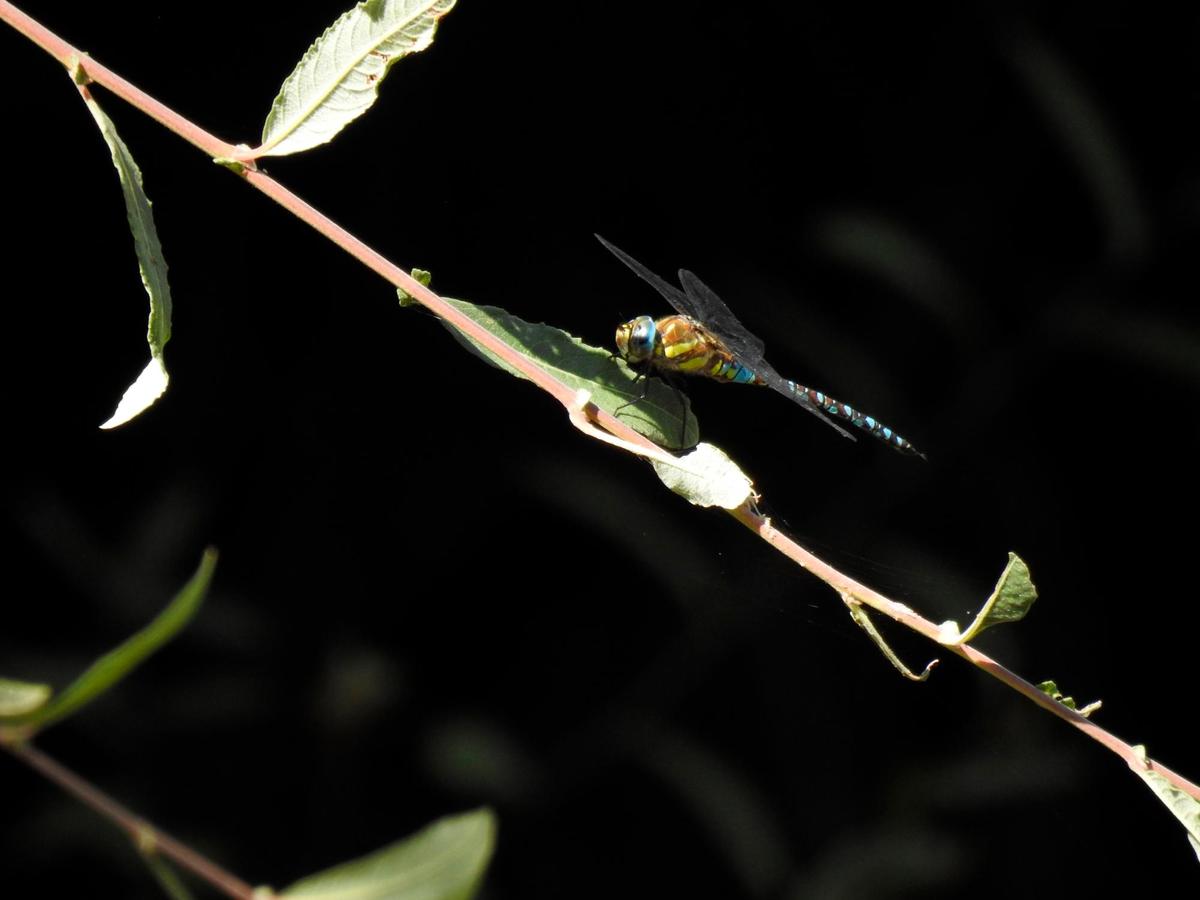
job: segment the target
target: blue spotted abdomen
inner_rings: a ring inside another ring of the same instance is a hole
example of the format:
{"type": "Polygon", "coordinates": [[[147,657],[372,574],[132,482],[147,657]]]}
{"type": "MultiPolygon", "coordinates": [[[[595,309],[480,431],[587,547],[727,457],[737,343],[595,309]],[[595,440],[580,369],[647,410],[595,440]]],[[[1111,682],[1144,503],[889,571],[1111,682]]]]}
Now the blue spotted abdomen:
{"type": "Polygon", "coordinates": [[[787,381],[788,388],[796,395],[806,397],[811,404],[830,416],[848,423],[859,429],[888,444],[898,451],[924,457],[923,453],[915,448],[909,441],[878,420],[857,410],[851,406],[814,389],[808,388],[791,381],[787,381]]]}

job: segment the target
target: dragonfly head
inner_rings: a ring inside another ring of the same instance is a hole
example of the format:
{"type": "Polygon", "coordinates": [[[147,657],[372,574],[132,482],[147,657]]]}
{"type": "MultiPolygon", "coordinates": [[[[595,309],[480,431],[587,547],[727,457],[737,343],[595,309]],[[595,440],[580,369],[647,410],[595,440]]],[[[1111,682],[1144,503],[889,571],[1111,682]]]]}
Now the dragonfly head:
{"type": "Polygon", "coordinates": [[[629,362],[642,362],[652,357],[657,335],[656,324],[650,316],[643,315],[619,325],[616,331],[615,341],[619,352],[629,362]]]}

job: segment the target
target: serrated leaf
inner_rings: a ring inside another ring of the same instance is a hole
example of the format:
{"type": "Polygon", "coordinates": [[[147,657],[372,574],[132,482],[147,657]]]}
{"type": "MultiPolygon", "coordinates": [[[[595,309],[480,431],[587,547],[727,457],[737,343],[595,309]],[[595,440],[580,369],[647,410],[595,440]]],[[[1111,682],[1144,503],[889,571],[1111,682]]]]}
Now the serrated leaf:
{"type": "Polygon", "coordinates": [[[310,47],[291,74],[284,81],[264,125],[261,145],[255,152],[256,156],[292,154],[327,142],[352,121],[366,112],[375,103],[379,85],[393,64],[405,56],[425,49],[432,43],[439,19],[451,10],[457,0],[375,0],[369,3],[359,3],[340,17],[310,47]]]}
{"type": "Polygon", "coordinates": [[[211,549],[205,552],[197,571],[160,614],[146,626],[113,650],[98,659],[73,682],[45,705],[24,716],[17,717],[17,723],[40,727],[44,727],[77,711],[111,688],[142,662],[173,638],[192,618],[206,594],[216,564],[216,552],[211,549]]]}
{"type": "Polygon", "coordinates": [[[1185,828],[1192,848],[1200,859],[1200,801],[1175,786],[1161,775],[1149,768],[1149,763],[1144,746],[1139,745],[1133,748],[1143,762],[1141,766],[1130,766],[1155,793],[1161,801],[1185,828]]]}
{"type": "Polygon", "coordinates": [[[112,417],[99,427],[110,429],[129,421],[154,403],[166,389],[169,378],[163,359],[163,350],[171,335],[172,304],[165,260],[154,222],[151,205],[145,193],[140,170],[112,122],[92,97],[86,96],[86,104],[110,149],[113,162],[118,174],[141,276],[150,304],[147,338],[151,355],[151,361],[126,391],[112,417]]]}
{"type": "Polygon", "coordinates": [[[1037,597],[1036,589],[1030,580],[1028,567],[1016,554],[1009,552],[1009,560],[992,593],[966,632],[960,633],[955,622],[945,622],[940,625],[939,641],[944,644],[967,643],[989,627],[1019,621],[1027,614],[1037,597]]]}
{"type": "Polygon", "coordinates": [[[28,714],[45,705],[52,694],[52,688],[45,684],[23,682],[10,679],[0,678],[0,719],[28,714]]]}
{"type": "MultiPolygon", "coordinates": [[[[673,449],[695,445],[698,439],[698,426],[686,397],[657,379],[637,381],[637,376],[624,362],[609,351],[594,347],[553,326],[529,323],[497,307],[473,305],[465,301],[443,298],[507,344],[533,359],[562,382],[577,390],[587,390],[596,406],[616,416],[632,428],[661,446],[673,449]],[[646,396],[639,401],[644,387],[646,396]]],[[[523,374],[452,326],[445,323],[457,340],[473,353],[492,365],[516,377],[525,378],[523,374]]],[[[408,295],[398,292],[403,303],[408,295]]]]}
{"type": "Polygon", "coordinates": [[[731,510],[740,506],[751,496],[752,482],[726,454],[714,445],[701,443],[692,451],[679,459],[679,464],[669,464],[653,459],[649,460],[659,477],[668,488],[695,505],[707,507],[717,506],[731,510]]]}
{"type": "Polygon", "coordinates": [[[300,880],[281,893],[281,897],[312,897],[336,900],[464,900],[474,895],[480,885],[494,849],[496,829],[495,815],[487,808],[459,815],[442,818],[409,837],[369,855],[300,880]]]}

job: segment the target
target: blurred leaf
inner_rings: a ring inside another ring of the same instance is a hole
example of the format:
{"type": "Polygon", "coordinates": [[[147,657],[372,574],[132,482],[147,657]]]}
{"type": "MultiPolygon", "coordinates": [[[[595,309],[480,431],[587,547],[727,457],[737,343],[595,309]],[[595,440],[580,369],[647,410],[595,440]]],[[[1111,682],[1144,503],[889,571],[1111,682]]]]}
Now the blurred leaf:
{"type": "Polygon", "coordinates": [[[1065,152],[1075,164],[1075,170],[1092,194],[1099,214],[1106,226],[1110,253],[1131,263],[1143,256],[1149,241],[1149,222],[1140,192],[1114,131],[1109,125],[1102,109],[1093,99],[1085,84],[1052,46],[1028,32],[1014,40],[1011,49],[1011,58],[1018,73],[1024,78],[1032,96],[1061,142],[1065,152]]]}
{"type": "Polygon", "coordinates": [[[43,706],[53,693],[50,685],[23,682],[0,677],[0,718],[4,718],[25,715],[43,706]]]}
{"type": "MultiPolygon", "coordinates": [[[[668,725],[663,719],[633,720],[632,726],[610,739],[628,743],[630,756],[653,773],[678,794],[698,824],[707,834],[704,844],[738,882],[735,889],[702,894],[719,897],[780,898],[788,895],[781,888],[789,877],[794,877],[789,839],[770,794],[764,794],[758,779],[731,759],[717,752],[711,745],[668,725]]],[[[693,897],[686,892],[646,893],[630,888],[627,897],[693,897]]]]}
{"type": "Polygon", "coordinates": [[[707,507],[718,506],[728,509],[734,509],[742,505],[751,495],[752,482],[723,451],[711,444],[701,443],[691,452],[680,458],[678,466],[651,459],[651,463],[659,477],[668,488],[686,499],[694,505],[707,507]]]}
{"type": "Polygon", "coordinates": [[[860,272],[872,273],[901,293],[911,298],[926,312],[934,316],[945,325],[961,332],[980,320],[977,304],[968,289],[934,247],[921,237],[912,223],[891,220],[882,215],[867,211],[846,210],[829,214],[815,223],[815,236],[826,252],[860,272]]]}
{"type": "Polygon", "coordinates": [[[165,260],[154,222],[151,205],[144,191],[141,172],[111,121],[89,94],[84,99],[110,149],[113,162],[117,170],[124,197],[127,217],[143,283],[150,301],[147,339],[152,359],[125,392],[113,415],[101,425],[101,429],[110,429],[126,423],[149,407],[165,392],[169,378],[163,359],[163,350],[171,335],[172,304],[165,260]]]}
{"type": "Polygon", "coordinates": [[[141,857],[148,867],[163,891],[172,900],[192,900],[193,896],[184,883],[178,873],[168,860],[156,852],[142,852],[141,857]]]}
{"type": "Polygon", "coordinates": [[[1027,566],[1016,554],[1009,552],[1009,561],[993,592],[965,633],[959,633],[956,622],[942,622],[939,640],[944,644],[968,643],[984,630],[995,625],[1015,622],[1023,619],[1038,596],[1030,578],[1027,566]]]}
{"type": "Polygon", "coordinates": [[[432,43],[439,19],[453,8],[456,0],[376,0],[358,4],[338,18],[310,47],[282,85],[264,125],[261,145],[256,152],[257,156],[292,154],[327,142],[352,121],[366,112],[377,99],[378,87],[394,63],[405,56],[425,49],[432,43]]]}
{"type": "Polygon", "coordinates": [[[495,815],[488,809],[484,808],[467,813],[440,819],[413,835],[371,854],[298,881],[278,895],[285,897],[317,897],[329,900],[383,900],[464,900],[473,896],[480,885],[494,849],[496,828],[495,815]]]}
{"type": "MultiPolygon", "coordinates": [[[[637,381],[637,376],[623,361],[610,352],[589,345],[560,329],[544,324],[529,323],[497,307],[473,305],[465,301],[442,298],[507,344],[532,359],[562,382],[576,390],[585,389],[596,406],[618,417],[632,428],[661,446],[674,449],[695,445],[698,439],[698,426],[686,397],[657,379],[637,381]]],[[[506,362],[450,325],[445,323],[459,343],[488,363],[518,378],[526,377],[506,362]]],[[[412,301],[404,291],[398,291],[402,303],[412,301]]]]}
{"type": "Polygon", "coordinates": [[[192,618],[205,596],[215,567],[217,555],[215,550],[210,549],[205,552],[197,571],[171,602],[151,623],[94,663],[70,685],[54,697],[49,703],[30,713],[17,718],[17,724],[25,724],[42,728],[75,712],[115,685],[139,664],[173,638],[192,618]]]}

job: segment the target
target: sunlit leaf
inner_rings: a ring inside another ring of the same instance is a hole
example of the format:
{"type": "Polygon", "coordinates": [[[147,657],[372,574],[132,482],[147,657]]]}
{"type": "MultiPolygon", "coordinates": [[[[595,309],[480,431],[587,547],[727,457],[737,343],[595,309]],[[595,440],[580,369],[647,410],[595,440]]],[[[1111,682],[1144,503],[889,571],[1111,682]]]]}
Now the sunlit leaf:
{"type": "Polygon", "coordinates": [[[160,355],[152,357],[142,372],[126,390],[111,417],[99,427],[103,429],[111,429],[128,422],[146,409],[165,392],[169,380],[169,376],[160,355]]]}
{"type": "Polygon", "coordinates": [[[457,0],[375,0],[361,3],[342,15],[314,42],[284,82],[266,120],[257,156],[291,154],[328,142],[349,123],[366,112],[376,102],[379,85],[395,61],[426,48],[432,43],[439,19],[451,9],[457,0]]]}
{"type": "Polygon", "coordinates": [[[495,816],[489,809],[482,809],[463,814],[442,818],[413,835],[366,856],[300,880],[282,892],[279,896],[321,898],[335,900],[466,900],[474,895],[480,885],[494,849],[496,830],[495,816]]]}
{"type": "MultiPolygon", "coordinates": [[[[596,406],[618,417],[632,428],[661,446],[674,449],[694,445],[698,439],[698,426],[686,397],[655,378],[638,380],[623,360],[608,351],[588,345],[560,329],[544,324],[532,324],[495,307],[474,305],[465,301],[443,298],[507,344],[532,359],[563,383],[577,390],[586,390],[596,406]]],[[[525,377],[518,370],[447,323],[452,334],[469,350],[496,367],[517,377],[525,377]]],[[[401,302],[412,302],[406,293],[400,291],[401,302]]]]}
{"type": "Polygon", "coordinates": [[[104,429],[114,428],[132,419],[154,403],[166,389],[169,378],[163,359],[163,348],[170,338],[172,305],[165,260],[154,222],[150,203],[144,191],[141,172],[111,121],[94,99],[88,96],[85,102],[110,149],[124,197],[127,216],[141,275],[150,303],[147,339],[151,356],[150,362],[126,391],[111,418],[99,426],[104,429]]]}
{"type": "Polygon", "coordinates": [[[1146,755],[1145,747],[1139,745],[1134,748],[1142,762],[1142,766],[1130,766],[1141,777],[1170,811],[1185,828],[1192,848],[1200,859],[1200,801],[1176,787],[1167,779],[1150,768],[1151,762],[1146,755]]]}
{"type": "Polygon", "coordinates": [[[731,510],[740,506],[752,495],[752,482],[723,451],[711,444],[701,443],[691,452],[680,458],[677,465],[652,459],[651,463],[659,477],[668,488],[695,505],[707,507],[717,506],[731,510]]]}
{"type": "Polygon", "coordinates": [[[984,630],[995,625],[1015,622],[1023,619],[1037,598],[1037,592],[1030,579],[1027,565],[1015,554],[1010,552],[1008,563],[991,595],[967,630],[960,633],[956,622],[943,622],[940,627],[939,641],[945,644],[967,643],[984,630]]]}
{"type": "Polygon", "coordinates": [[[98,659],[71,684],[55,696],[49,703],[18,719],[19,723],[42,727],[72,714],[111,688],[148,657],[161,648],[188,623],[199,607],[207,591],[216,563],[216,551],[206,551],[196,572],[160,614],[146,626],[113,650],[98,659]]]}

